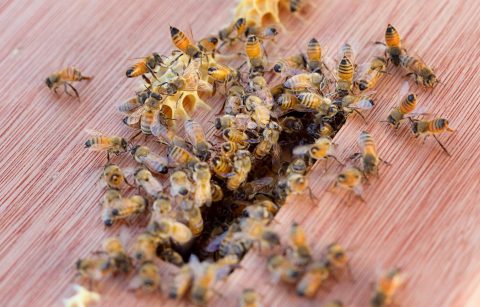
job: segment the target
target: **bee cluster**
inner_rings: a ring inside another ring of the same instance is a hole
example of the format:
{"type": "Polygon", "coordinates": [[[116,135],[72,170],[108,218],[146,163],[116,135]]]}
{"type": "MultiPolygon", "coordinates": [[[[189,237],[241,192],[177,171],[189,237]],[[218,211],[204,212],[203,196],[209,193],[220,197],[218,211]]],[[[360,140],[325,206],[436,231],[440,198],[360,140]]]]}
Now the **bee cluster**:
{"type": "MultiPolygon", "coordinates": [[[[282,27],[278,13],[284,7],[295,13],[302,8],[301,1],[269,1],[240,1],[233,23],[195,43],[183,31],[171,26],[170,33],[175,50],[168,55],[154,53],[139,60],[125,72],[128,78],[140,77],[143,82],[134,97],[119,105],[118,110],[126,114],[122,121],[138,133],[129,139],[93,131],[85,144],[91,150],[106,152],[108,162],[103,169],[102,178],[108,188],[101,199],[101,219],[106,227],[135,220],[137,216],[150,218],[145,228],[135,239],[129,250],[117,236],[105,240],[101,249],[76,263],[77,274],[92,283],[107,277],[134,273],[130,286],[134,290],[153,291],[164,289],[170,298],[188,297],[194,304],[205,304],[214,294],[214,285],[236,268],[244,255],[253,247],[271,253],[266,263],[273,280],[296,284],[296,293],[303,297],[314,297],[322,286],[347,272],[351,275],[345,250],[336,243],[328,245],[320,259],[314,259],[301,227],[294,223],[291,227],[289,246],[281,252],[281,238],[269,225],[289,195],[309,192],[311,200],[315,198],[309,186],[307,172],[316,160],[325,160],[325,169],[331,158],[346,168],[335,176],[334,185],[350,190],[362,201],[363,184],[369,176],[376,175],[382,159],[378,156],[373,137],[364,130],[357,139],[361,151],[343,163],[335,155],[333,138],[350,115],[365,112],[374,107],[372,90],[391,64],[403,66],[418,85],[434,87],[438,81],[433,71],[418,58],[409,56],[403,48],[397,31],[389,24],[385,36],[385,48],[365,64],[357,66],[354,48],[348,42],[341,46],[337,62],[324,55],[317,39],[311,38],[303,52],[272,61],[267,56],[266,45],[273,44],[282,27]],[[208,140],[203,126],[193,118],[197,108],[212,109],[207,102],[216,96],[224,98],[222,114],[217,114],[213,125],[217,132],[215,140],[208,140]],[[111,155],[129,154],[138,165],[131,173],[111,162],[111,155]],[[172,280],[164,284],[157,264],[160,259],[179,268],[172,280]],[[135,144],[135,140],[140,134],[166,146],[166,156],[148,146],[135,144]],[[236,69],[231,62],[243,56],[246,61],[236,69]],[[277,75],[283,80],[271,86],[267,80],[278,80],[277,75]],[[136,193],[127,196],[127,192],[134,189],[136,193]]],[[[427,136],[451,130],[446,119],[426,121],[415,118],[416,97],[405,84],[400,95],[399,106],[393,109],[386,122],[395,127],[408,118],[414,134],[427,136]]],[[[401,282],[397,268],[386,275],[377,288],[371,303],[375,306],[389,306],[394,292],[401,282]]],[[[87,79],[69,69],[73,77],[50,76],[47,83],[50,88],[73,87],[69,82],[87,79]]],[[[246,289],[240,299],[243,305],[260,306],[258,295],[251,289],[246,289]]],[[[340,306],[340,302],[332,302],[332,306],[340,306]]]]}

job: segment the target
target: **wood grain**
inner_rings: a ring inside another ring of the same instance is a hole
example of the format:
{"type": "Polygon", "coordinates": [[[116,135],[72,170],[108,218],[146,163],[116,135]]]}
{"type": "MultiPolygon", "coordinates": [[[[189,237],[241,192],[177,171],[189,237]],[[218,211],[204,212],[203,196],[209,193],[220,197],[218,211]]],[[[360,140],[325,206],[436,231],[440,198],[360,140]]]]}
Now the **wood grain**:
{"type": "MultiPolygon", "coordinates": [[[[328,293],[321,293],[312,301],[296,298],[289,287],[270,284],[264,258],[252,251],[242,262],[243,269],[237,270],[217,289],[224,295],[211,301],[214,306],[233,305],[243,287],[253,287],[263,294],[265,306],[316,306],[330,299],[339,298],[349,306],[366,306],[371,293],[371,285],[380,269],[399,265],[408,275],[407,282],[398,294],[397,301],[400,306],[478,306],[480,297],[480,264],[477,260],[480,249],[479,223],[480,211],[480,170],[478,163],[480,152],[479,70],[480,59],[478,19],[480,8],[478,1],[373,1],[316,1],[302,21],[293,17],[286,23],[291,32],[280,43],[287,53],[303,48],[308,39],[316,35],[332,56],[337,47],[346,40],[359,42],[362,49],[360,61],[367,58],[372,41],[381,40],[387,23],[393,23],[403,36],[406,47],[417,52],[436,69],[443,83],[432,91],[417,90],[419,103],[433,113],[450,119],[457,132],[440,138],[454,156],[448,158],[431,138],[424,144],[411,136],[406,126],[395,132],[380,123],[395,103],[394,97],[402,82],[402,71],[394,70],[379,83],[375,109],[367,116],[368,124],[364,124],[358,117],[351,118],[336,137],[339,157],[345,158],[358,150],[355,141],[361,130],[368,130],[376,138],[381,156],[393,165],[381,169],[380,179],[372,180],[365,193],[366,204],[348,201],[348,194],[340,191],[327,192],[333,174],[340,170],[335,164],[324,174],[323,165],[315,167],[309,178],[318,202],[314,206],[307,196],[292,197],[276,218],[276,227],[283,235],[292,221],[300,222],[308,231],[309,239],[317,256],[329,242],[337,241],[349,249],[355,282],[342,281],[328,293]]],[[[131,95],[135,85],[123,77],[130,58],[153,51],[168,52],[171,48],[168,32],[168,24],[186,28],[191,25],[196,38],[215,31],[229,20],[233,3],[225,1],[183,1],[175,7],[167,1],[122,2],[27,0],[4,1],[0,5],[0,69],[3,73],[0,84],[0,238],[0,300],[3,306],[44,306],[59,305],[62,298],[72,294],[70,286],[75,260],[98,248],[102,238],[116,233],[119,229],[104,230],[99,219],[98,201],[102,192],[96,182],[106,157],[86,152],[83,148],[84,128],[94,128],[110,133],[131,135],[114,110],[117,103],[131,95]],[[96,79],[78,86],[82,98],[81,103],[64,95],[58,100],[42,83],[50,72],[72,63],[96,79]]],[[[168,301],[160,295],[136,296],[125,291],[126,281],[115,281],[102,286],[102,306],[162,303],[169,306],[184,305],[188,303],[168,301]]],[[[202,111],[196,115],[206,123],[213,113],[202,111]]],[[[119,158],[117,162],[126,165],[127,158],[119,158]]]]}

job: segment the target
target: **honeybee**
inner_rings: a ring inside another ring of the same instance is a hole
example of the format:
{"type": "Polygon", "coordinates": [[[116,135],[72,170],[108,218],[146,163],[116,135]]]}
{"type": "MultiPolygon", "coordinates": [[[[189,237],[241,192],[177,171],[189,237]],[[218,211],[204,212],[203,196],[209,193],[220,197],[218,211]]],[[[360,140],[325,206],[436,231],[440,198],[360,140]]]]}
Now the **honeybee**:
{"type": "Polygon", "coordinates": [[[362,183],[363,176],[362,171],[355,167],[347,167],[338,175],[337,175],[335,183],[334,182],[334,187],[340,186],[341,187],[353,191],[358,198],[363,202],[365,202],[362,196],[363,192],[363,188],[362,183]]]}
{"type": "Polygon", "coordinates": [[[151,172],[148,169],[144,168],[138,168],[135,172],[134,174],[135,180],[136,185],[144,189],[147,194],[155,198],[156,198],[161,194],[163,190],[163,186],[161,182],[153,176],[151,172]]]}
{"type": "Polygon", "coordinates": [[[395,66],[399,66],[401,59],[400,61],[401,56],[405,54],[406,52],[405,48],[402,47],[402,42],[399,34],[395,28],[390,24],[388,24],[385,34],[385,44],[381,42],[375,42],[378,44],[386,45],[385,55],[386,55],[388,61],[392,61],[395,66]]]}
{"type": "Polygon", "coordinates": [[[228,142],[221,143],[220,146],[220,150],[222,155],[229,158],[233,157],[238,150],[245,149],[248,147],[248,144],[244,145],[230,141],[226,141],[228,142]]]}
{"type": "Polygon", "coordinates": [[[262,102],[263,106],[264,105],[270,110],[272,109],[274,105],[274,101],[273,96],[265,78],[262,76],[254,76],[253,78],[249,78],[248,83],[248,92],[260,98],[262,102]]]}
{"type": "Polygon", "coordinates": [[[291,77],[286,80],[283,85],[285,88],[295,92],[301,92],[306,91],[317,92],[322,90],[325,85],[325,78],[321,74],[317,73],[301,73],[303,74],[298,74],[291,77]]]}
{"type": "Polygon", "coordinates": [[[404,276],[399,268],[393,268],[386,274],[380,279],[375,288],[375,292],[371,300],[371,306],[376,307],[391,306],[393,303],[393,297],[398,289],[404,282],[404,276]]]}
{"type": "Polygon", "coordinates": [[[150,73],[155,76],[154,70],[159,66],[164,66],[163,60],[160,54],[156,53],[152,53],[152,54],[142,58],[138,61],[132,66],[127,69],[126,74],[127,78],[132,78],[136,77],[141,76],[150,84],[150,80],[144,76],[146,73],[150,73]]]}
{"type": "Polygon", "coordinates": [[[284,111],[294,108],[297,104],[298,106],[298,101],[297,96],[291,93],[286,92],[286,93],[281,94],[276,100],[277,105],[279,105],[280,109],[284,111]]]}
{"type": "Polygon", "coordinates": [[[245,150],[238,150],[235,154],[233,164],[233,173],[228,177],[227,184],[227,189],[232,191],[237,189],[245,182],[250,171],[252,166],[252,163],[249,152],[245,150]]]}
{"type": "Polygon", "coordinates": [[[161,279],[159,271],[157,266],[154,262],[150,261],[145,261],[147,262],[143,262],[139,269],[137,274],[130,283],[129,288],[133,290],[137,290],[139,289],[148,292],[152,292],[161,289],[161,279]]]}
{"type": "Polygon", "coordinates": [[[335,104],[341,107],[342,111],[348,115],[349,113],[355,112],[362,117],[363,120],[366,121],[365,117],[363,115],[359,110],[371,110],[375,104],[374,103],[373,99],[371,99],[370,95],[357,95],[349,94],[344,96],[339,100],[335,101],[335,104]]]}
{"type": "MultiPolygon", "coordinates": [[[[157,253],[158,257],[164,261],[172,264],[178,267],[179,266],[183,266],[184,262],[183,258],[180,253],[174,250],[171,245],[169,241],[163,241],[163,244],[159,244],[157,248],[157,253]]],[[[183,246],[180,247],[183,248],[183,246]]]]}
{"type": "Polygon", "coordinates": [[[254,289],[244,289],[239,299],[239,307],[263,307],[263,305],[261,302],[260,297],[258,293],[256,293],[254,289]]]}
{"type": "Polygon", "coordinates": [[[172,197],[180,196],[181,197],[186,197],[193,189],[191,182],[190,182],[186,173],[182,171],[175,171],[175,172],[171,174],[169,178],[170,186],[170,193],[172,197]]]}
{"type": "Polygon", "coordinates": [[[173,44],[180,50],[191,58],[195,59],[200,57],[203,55],[202,54],[198,47],[194,44],[192,42],[184,33],[175,27],[170,26],[170,32],[173,44]]]}
{"type": "Polygon", "coordinates": [[[264,104],[262,99],[257,96],[253,95],[249,95],[244,99],[245,109],[251,113],[251,117],[260,128],[265,128],[267,124],[268,124],[270,120],[271,112],[269,108],[264,104]]]}
{"type": "Polygon", "coordinates": [[[192,270],[193,274],[193,282],[191,287],[190,296],[191,301],[195,304],[200,305],[206,304],[213,296],[213,287],[216,282],[226,273],[215,264],[204,262],[200,263],[196,257],[192,254],[189,264],[192,270]],[[192,257],[194,259],[192,262],[192,257]]]}
{"type": "Polygon", "coordinates": [[[306,4],[306,0],[291,0],[289,1],[290,5],[290,12],[294,13],[299,12],[303,9],[306,4]]]}
{"type": "Polygon", "coordinates": [[[149,148],[145,146],[140,146],[138,145],[131,148],[130,152],[136,161],[146,167],[150,171],[155,173],[166,174],[168,171],[168,163],[167,159],[156,154],[151,152],[149,148]]]}
{"type": "Polygon", "coordinates": [[[145,133],[145,129],[142,129],[142,115],[144,114],[145,110],[144,108],[140,107],[133,112],[132,112],[125,117],[124,117],[122,121],[123,123],[131,128],[136,129],[140,129],[142,133],[148,134],[146,133],[145,133]]]}
{"type": "Polygon", "coordinates": [[[156,252],[157,246],[160,240],[159,238],[155,236],[148,232],[144,232],[136,237],[133,247],[132,254],[133,252],[133,258],[140,263],[149,262],[154,260],[156,256],[156,252]]]}
{"type": "Polygon", "coordinates": [[[279,138],[282,130],[280,126],[274,121],[270,121],[265,128],[262,133],[262,138],[259,144],[255,148],[253,153],[254,157],[258,159],[262,159],[268,155],[268,154],[272,153],[272,157],[273,161],[280,159],[280,147],[278,143],[279,138]]]}
{"type": "Polygon", "coordinates": [[[335,111],[335,107],[332,103],[332,99],[324,97],[318,94],[309,92],[304,92],[297,95],[297,98],[300,104],[306,108],[314,110],[323,115],[328,115],[335,111]]]}
{"type": "Polygon", "coordinates": [[[193,235],[189,227],[184,224],[179,222],[174,219],[166,217],[153,217],[148,226],[147,230],[156,236],[166,239],[170,239],[174,243],[180,247],[187,248],[191,243],[193,239],[193,235]]]}
{"type": "Polygon", "coordinates": [[[216,36],[210,35],[198,41],[197,46],[199,50],[205,54],[212,55],[212,57],[214,57],[217,45],[219,40],[216,36]]]}
{"type": "Polygon", "coordinates": [[[246,54],[248,58],[249,71],[251,75],[263,74],[266,66],[266,62],[264,54],[260,40],[254,35],[249,35],[246,42],[245,49],[246,54]]]}
{"type": "Polygon", "coordinates": [[[295,117],[291,116],[287,116],[287,117],[282,118],[279,122],[282,132],[284,132],[288,134],[295,134],[299,133],[303,131],[303,124],[300,118],[295,117]]]}
{"type": "Polygon", "coordinates": [[[429,88],[433,88],[439,81],[437,77],[432,68],[426,65],[423,60],[419,57],[410,56],[405,54],[400,56],[400,65],[408,72],[407,76],[411,76],[416,84],[420,84],[424,87],[429,88]]]}
{"type": "Polygon", "coordinates": [[[204,161],[209,159],[210,154],[209,149],[210,151],[210,145],[206,139],[205,133],[204,133],[203,129],[199,123],[192,120],[188,120],[184,123],[185,131],[192,145],[192,149],[194,154],[204,161]]]}
{"type": "Polygon", "coordinates": [[[239,144],[242,147],[247,147],[249,139],[249,136],[244,132],[238,129],[234,128],[228,128],[224,130],[223,129],[222,135],[225,140],[231,142],[239,144]]]}
{"type": "Polygon", "coordinates": [[[144,105],[145,101],[149,96],[149,92],[142,92],[138,93],[133,97],[125,101],[118,105],[118,111],[125,113],[128,113],[133,112],[139,108],[144,105]]]}
{"type": "Polygon", "coordinates": [[[386,73],[387,63],[385,57],[381,56],[374,56],[370,62],[363,65],[359,69],[359,76],[356,83],[360,91],[364,91],[373,89],[382,75],[386,73]]]}
{"type": "Polygon", "coordinates": [[[328,263],[324,260],[316,260],[307,266],[305,273],[298,283],[296,288],[296,292],[299,296],[311,298],[315,296],[318,291],[322,286],[327,281],[330,276],[330,272],[328,267],[328,263]]]}
{"type": "MultiPolygon", "coordinates": [[[[287,194],[287,195],[294,194],[301,194],[306,190],[310,191],[309,192],[310,199],[313,201],[317,200],[317,199],[309,186],[309,182],[308,178],[304,175],[296,174],[295,173],[289,175],[286,180],[285,187],[287,194]]],[[[282,184],[278,186],[280,186],[280,188],[282,188],[282,184]]]]}
{"type": "Polygon", "coordinates": [[[290,76],[295,75],[302,72],[306,68],[307,62],[304,54],[301,53],[296,55],[291,56],[280,59],[274,64],[273,71],[282,75],[283,76],[290,76]]]}
{"type": "Polygon", "coordinates": [[[240,18],[238,19],[228,26],[220,30],[218,36],[222,43],[220,47],[221,47],[226,43],[232,44],[234,41],[238,40],[242,40],[242,36],[244,35],[247,28],[246,19],[244,18],[240,18]]]}
{"type": "Polygon", "coordinates": [[[211,93],[213,89],[211,85],[207,82],[201,79],[200,80],[200,75],[201,59],[193,59],[189,64],[181,76],[175,77],[162,85],[165,89],[167,95],[174,95],[178,92],[183,91],[192,91],[190,92],[198,91],[211,93]]]}
{"type": "Polygon", "coordinates": [[[241,232],[235,233],[233,237],[236,238],[246,238],[255,242],[259,245],[260,249],[266,248],[271,249],[276,246],[280,245],[280,239],[278,234],[267,226],[266,227],[265,221],[248,218],[240,220],[241,232]]]}
{"type": "Polygon", "coordinates": [[[378,168],[380,161],[385,162],[383,163],[389,164],[378,157],[376,146],[373,138],[368,132],[364,131],[360,133],[358,140],[358,144],[362,152],[354,155],[355,159],[357,157],[362,159],[362,170],[365,175],[370,175],[375,174],[378,178],[378,168]]]}
{"type": "Polygon", "coordinates": [[[103,134],[103,133],[93,130],[86,130],[90,134],[90,138],[85,142],[85,147],[93,151],[107,151],[107,161],[110,161],[110,154],[118,155],[127,151],[127,147],[128,145],[127,141],[123,138],[115,135],[109,136],[103,134]]]}
{"type": "Polygon", "coordinates": [[[211,183],[210,185],[211,174],[209,166],[206,162],[200,162],[194,165],[193,179],[195,183],[194,200],[196,206],[201,207],[204,205],[209,206],[211,205],[212,200],[211,183]]]}
{"type": "Polygon", "coordinates": [[[187,226],[189,227],[194,237],[198,237],[202,232],[204,228],[204,224],[201,212],[199,207],[195,206],[193,202],[184,200],[181,205],[181,209],[183,214],[183,218],[185,218],[187,226]]]}
{"type": "Polygon", "coordinates": [[[317,73],[321,71],[322,61],[322,50],[320,45],[317,39],[313,38],[308,42],[307,49],[307,66],[309,70],[309,71],[314,72],[318,72],[317,73]]]}
{"type": "Polygon", "coordinates": [[[393,108],[386,121],[387,122],[396,128],[398,128],[401,122],[407,114],[411,113],[415,110],[417,101],[415,93],[408,93],[409,89],[408,82],[404,82],[400,90],[398,97],[400,97],[400,101],[397,107],[393,108]]]}
{"type": "Polygon", "coordinates": [[[147,202],[145,198],[139,195],[134,195],[127,198],[120,198],[113,201],[108,207],[104,208],[102,218],[104,223],[106,227],[112,226],[114,222],[120,220],[124,220],[128,218],[142,213],[146,210],[147,202]]]}
{"type": "Polygon", "coordinates": [[[81,72],[76,67],[70,66],[66,68],[56,72],[50,75],[45,81],[49,89],[53,91],[54,93],[58,95],[57,90],[60,86],[64,85],[64,91],[67,95],[72,96],[68,91],[66,87],[70,87],[74,92],[77,98],[79,98],[78,92],[75,88],[71,83],[72,82],[80,81],[85,80],[90,80],[93,78],[88,76],[83,76],[81,72]]]}
{"type": "Polygon", "coordinates": [[[285,257],[281,255],[273,255],[268,258],[267,263],[267,268],[272,275],[272,282],[276,283],[281,280],[281,281],[292,284],[297,282],[301,276],[302,272],[301,270],[285,257]]]}
{"type": "Polygon", "coordinates": [[[273,219],[273,215],[268,211],[268,209],[262,206],[258,205],[249,205],[251,206],[247,206],[243,211],[242,214],[244,217],[258,220],[268,222],[273,219]]]}
{"type": "Polygon", "coordinates": [[[73,285],[73,288],[76,292],[77,293],[73,296],[63,300],[63,306],[68,307],[78,307],[89,306],[90,304],[94,304],[99,303],[100,299],[100,294],[89,290],[79,285],[73,285]]]}
{"type": "Polygon", "coordinates": [[[289,175],[294,174],[305,175],[305,174],[307,170],[307,165],[304,159],[302,158],[297,157],[292,160],[293,161],[289,163],[287,168],[285,172],[287,176],[291,176],[289,175]]]}
{"type": "Polygon", "coordinates": [[[159,216],[168,217],[172,212],[172,199],[167,195],[163,193],[161,193],[153,203],[152,206],[152,213],[156,214],[159,216]]]}
{"type": "Polygon", "coordinates": [[[455,130],[449,127],[449,120],[442,118],[438,118],[430,120],[423,120],[413,119],[409,117],[411,124],[411,129],[415,136],[416,137],[423,136],[425,140],[430,135],[434,137],[434,138],[443,149],[447,155],[451,156],[451,155],[442,143],[438,139],[436,135],[441,133],[448,132],[454,132],[455,130]]]}
{"type": "Polygon", "coordinates": [[[223,189],[216,183],[211,183],[212,197],[212,202],[217,202],[221,201],[224,197],[223,189]]]}
{"type": "Polygon", "coordinates": [[[298,146],[293,149],[293,155],[297,156],[301,156],[308,155],[309,159],[320,160],[326,160],[325,168],[326,166],[327,168],[328,158],[334,158],[338,163],[344,165],[335,157],[333,149],[334,145],[331,139],[327,137],[321,137],[317,139],[316,138],[315,143],[307,145],[302,145],[298,146]]]}
{"type": "Polygon", "coordinates": [[[168,157],[169,164],[173,164],[175,166],[180,167],[184,167],[193,168],[194,165],[200,161],[196,156],[191,153],[185,148],[181,146],[176,145],[172,143],[169,146],[167,157],[168,157]]]}
{"type": "Polygon", "coordinates": [[[189,264],[184,264],[180,269],[175,275],[171,284],[168,288],[168,297],[172,299],[181,299],[187,294],[191,287],[193,279],[193,272],[189,264]]]}
{"type": "MultiPolygon", "coordinates": [[[[229,157],[228,159],[226,155],[220,155],[212,158],[211,162],[213,173],[214,171],[215,175],[221,178],[226,178],[228,174],[232,172],[232,167],[229,157]]],[[[231,143],[226,143],[229,144],[231,143]]]]}
{"type": "Polygon", "coordinates": [[[216,83],[223,84],[225,89],[225,93],[227,93],[230,86],[238,82],[240,77],[240,75],[238,71],[226,65],[223,65],[218,63],[214,66],[210,66],[208,69],[208,74],[216,83]]]}
{"type": "Polygon", "coordinates": [[[287,254],[290,260],[296,265],[302,267],[306,266],[312,259],[311,249],[306,241],[305,233],[302,227],[298,223],[294,222],[290,228],[290,234],[291,248],[287,254]]]}
{"type": "Polygon", "coordinates": [[[102,178],[105,182],[108,188],[120,190],[123,186],[125,184],[129,185],[128,181],[127,181],[124,173],[121,168],[117,165],[108,163],[104,167],[102,175],[102,178]]]}
{"type": "Polygon", "coordinates": [[[102,255],[96,254],[96,255],[81,259],[78,259],[75,264],[76,273],[76,277],[80,277],[89,281],[91,285],[94,281],[98,281],[112,272],[109,267],[108,259],[102,255]]]}
{"type": "Polygon", "coordinates": [[[325,259],[326,259],[330,273],[334,277],[340,272],[346,269],[351,279],[352,277],[351,268],[350,268],[348,256],[347,257],[346,252],[343,247],[336,243],[331,243],[333,244],[328,245],[326,249],[325,259]]]}
{"type": "Polygon", "coordinates": [[[337,70],[337,74],[336,91],[340,96],[344,96],[349,94],[352,90],[354,73],[354,66],[351,61],[345,54],[339,63],[337,70]]]}
{"type": "Polygon", "coordinates": [[[351,44],[350,44],[346,42],[343,44],[342,44],[339,50],[339,58],[341,59],[344,57],[346,57],[350,62],[353,66],[355,70],[356,66],[356,63],[355,65],[356,60],[355,51],[351,44]]]}
{"type": "Polygon", "coordinates": [[[102,250],[97,253],[105,254],[108,258],[108,267],[113,270],[113,274],[120,273],[129,273],[132,269],[132,260],[127,254],[124,247],[122,241],[117,237],[110,237],[105,239],[102,243],[102,250]]]}
{"type": "Polygon", "coordinates": [[[228,90],[228,94],[225,102],[224,107],[225,114],[232,115],[240,114],[242,105],[243,102],[242,97],[244,94],[244,89],[243,87],[238,85],[233,85],[235,86],[231,86],[228,90]]]}

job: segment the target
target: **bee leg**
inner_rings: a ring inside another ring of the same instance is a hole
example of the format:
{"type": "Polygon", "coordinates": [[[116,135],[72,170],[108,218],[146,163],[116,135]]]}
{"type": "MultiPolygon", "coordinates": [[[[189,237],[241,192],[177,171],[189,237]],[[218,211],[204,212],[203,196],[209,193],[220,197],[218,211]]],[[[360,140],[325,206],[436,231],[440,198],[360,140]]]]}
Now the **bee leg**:
{"type": "Polygon", "coordinates": [[[375,40],[374,44],[378,44],[386,46],[386,44],[384,42],[376,41],[375,40]]]}
{"type": "Polygon", "coordinates": [[[388,166],[391,166],[391,163],[387,161],[382,159],[383,158],[379,158],[379,160],[388,166]]]}
{"type": "Polygon", "coordinates": [[[80,98],[78,92],[74,86],[73,88],[73,85],[69,83],[64,83],[71,88],[74,92],[77,98],[80,98]]]}
{"type": "Polygon", "coordinates": [[[111,152],[107,151],[107,161],[109,164],[110,160],[110,153],[111,152]]]}
{"type": "Polygon", "coordinates": [[[359,111],[355,109],[351,109],[354,110],[352,111],[356,113],[362,118],[365,123],[368,123],[366,119],[363,114],[359,111]]]}
{"type": "Polygon", "coordinates": [[[361,156],[363,154],[359,153],[355,153],[353,154],[348,158],[351,160],[358,160],[361,156]]]}
{"type": "Polygon", "coordinates": [[[58,90],[58,86],[55,86],[53,89],[54,92],[56,96],[59,96],[59,94],[57,90],[58,90]]]}
{"type": "Polygon", "coordinates": [[[433,136],[438,143],[448,156],[452,156],[451,155],[445,147],[438,139],[434,134],[433,136]]]}
{"type": "Polygon", "coordinates": [[[309,196],[312,202],[316,205],[316,204],[319,200],[313,193],[312,189],[309,187],[308,186],[309,196]]]}
{"type": "Polygon", "coordinates": [[[62,85],[64,85],[64,92],[71,97],[73,97],[67,89],[67,83],[66,82],[62,85]]]}
{"type": "Polygon", "coordinates": [[[339,161],[337,157],[333,155],[327,155],[327,157],[330,157],[336,160],[340,165],[344,166],[345,164],[340,161],[339,161]]]}
{"type": "Polygon", "coordinates": [[[144,81],[148,84],[151,84],[151,80],[143,74],[142,77],[144,81]]]}

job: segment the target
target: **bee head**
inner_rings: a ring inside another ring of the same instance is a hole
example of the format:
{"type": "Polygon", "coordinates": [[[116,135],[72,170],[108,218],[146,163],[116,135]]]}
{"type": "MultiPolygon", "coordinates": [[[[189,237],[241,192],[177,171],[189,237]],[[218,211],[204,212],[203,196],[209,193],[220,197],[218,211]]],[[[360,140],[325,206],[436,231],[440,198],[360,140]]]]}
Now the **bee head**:
{"type": "Polygon", "coordinates": [[[128,147],[128,143],[123,137],[121,140],[121,146],[123,150],[127,151],[128,147]]]}
{"type": "Polygon", "coordinates": [[[104,220],[104,225],[108,227],[111,227],[113,224],[113,220],[109,218],[104,220]]]}
{"type": "Polygon", "coordinates": [[[56,74],[52,74],[54,75],[50,75],[45,81],[46,85],[51,89],[54,85],[55,83],[59,81],[59,76],[56,74]]]}
{"type": "Polygon", "coordinates": [[[277,63],[279,64],[275,64],[273,69],[276,73],[280,73],[282,72],[282,68],[283,68],[281,64],[277,63]]]}
{"type": "Polygon", "coordinates": [[[213,44],[216,45],[218,42],[219,41],[217,37],[215,36],[213,36],[209,38],[208,41],[213,44]]]}
{"type": "Polygon", "coordinates": [[[407,100],[410,102],[412,102],[416,100],[416,95],[414,94],[410,94],[407,96],[407,100]]]}
{"type": "Polygon", "coordinates": [[[367,89],[368,87],[366,83],[367,82],[364,82],[360,81],[359,86],[358,86],[360,91],[363,91],[367,89]]]}

